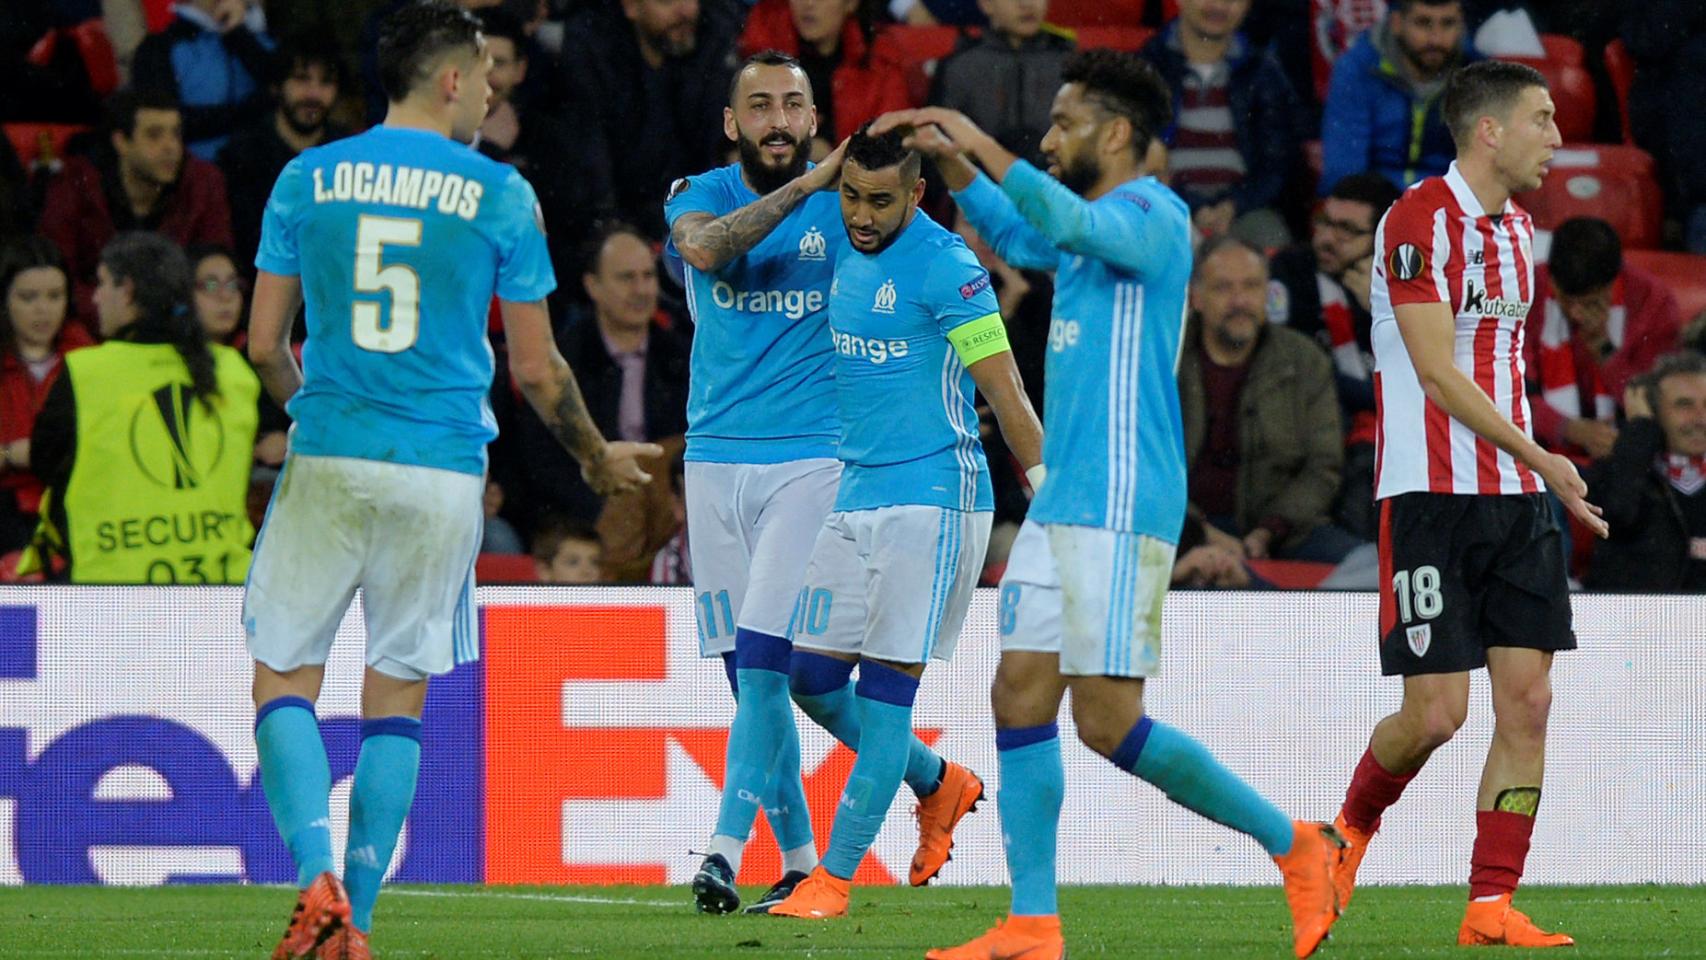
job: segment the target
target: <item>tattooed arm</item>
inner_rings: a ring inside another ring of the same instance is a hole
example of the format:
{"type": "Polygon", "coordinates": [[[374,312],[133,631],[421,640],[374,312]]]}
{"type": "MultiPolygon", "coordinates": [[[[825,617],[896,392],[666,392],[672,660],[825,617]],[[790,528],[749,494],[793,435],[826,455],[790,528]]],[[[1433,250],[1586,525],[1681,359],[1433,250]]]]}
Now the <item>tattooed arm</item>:
{"type": "Polygon", "coordinates": [[[766,237],[777,224],[813,193],[834,187],[837,183],[846,145],[845,141],[814,168],[755,201],[720,217],[701,212],[684,213],[677,218],[671,231],[673,245],[684,261],[701,272],[713,272],[749,251],[766,237]]]}
{"type": "Polygon", "coordinates": [[[597,494],[606,495],[633,489],[652,480],[637,462],[639,458],[662,457],[662,448],[650,443],[607,442],[589,415],[573,372],[556,347],[545,302],[519,303],[500,300],[511,370],[519,389],[558,441],[575,457],[582,467],[582,475],[597,494]]]}

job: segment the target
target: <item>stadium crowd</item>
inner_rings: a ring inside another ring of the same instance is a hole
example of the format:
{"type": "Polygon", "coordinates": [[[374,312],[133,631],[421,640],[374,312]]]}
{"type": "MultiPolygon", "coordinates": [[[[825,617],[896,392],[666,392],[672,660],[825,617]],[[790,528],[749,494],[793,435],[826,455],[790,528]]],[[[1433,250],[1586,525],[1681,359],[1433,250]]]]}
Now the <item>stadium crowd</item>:
{"type": "MultiPolygon", "coordinates": [[[[1546,233],[1527,339],[1527,375],[1536,439],[1581,463],[1613,529],[1609,542],[1570,536],[1571,570],[1589,590],[1706,591],[1706,312],[1706,220],[1706,117],[1664,107],[1706,84],[1706,6],[1687,0],[1613,4],[1576,0],[461,0],[484,20],[494,97],[476,149],[517,167],[535,188],[560,286],[551,306],[556,339],[606,437],[662,444],[649,489],[599,498],[499,365],[490,400],[502,432],[490,451],[484,548],[495,572],[551,582],[690,582],[679,480],[693,326],[680,284],[661,255],[664,199],[674,182],[734,159],[722,112],[738,58],[771,47],[798,57],[812,85],[819,116],[817,156],[879,113],[929,103],[960,109],[1017,154],[1036,160],[1063,58],[1080,45],[1139,49],[1172,88],[1177,118],[1164,137],[1169,183],[1189,205],[1198,246],[1180,374],[1191,500],[1173,579],[1183,587],[1375,586],[1375,393],[1369,303],[1376,225],[1403,188],[1444,171],[1453,153],[1438,96],[1451,69],[1487,56],[1532,62],[1549,77],[1567,141],[1543,190],[1522,199],[1546,233]]],[[[67,354],[102,341],[108,244],[130,231],[150,231],[185,249],[193,276],[189,307],[207,343],[241,349],[261,219],[274,179],[294,155],[379,121],[385,104],[375,77],[377,21],[407,0],[9,0],[0,17],[0,310],[0,544],[9,579],[38,533],[44,486],[65,485],[69,467],[31,454],[72,449],[82,424],[53,401],[67,354]]],[[[992,278],[1032,403],[1041,410],[1051,280],[1002,263],[932,181],[925,205],[964,236],[992,278]]],[[[256,528],[285,455],[290,418],[261,392],[252,426],[253,465],[244,499],[256,528]]],[[[1027,505],[1025,478],[990,423],[984,429],[997,496],[990,568],[998,571],[1027,505]]]]}

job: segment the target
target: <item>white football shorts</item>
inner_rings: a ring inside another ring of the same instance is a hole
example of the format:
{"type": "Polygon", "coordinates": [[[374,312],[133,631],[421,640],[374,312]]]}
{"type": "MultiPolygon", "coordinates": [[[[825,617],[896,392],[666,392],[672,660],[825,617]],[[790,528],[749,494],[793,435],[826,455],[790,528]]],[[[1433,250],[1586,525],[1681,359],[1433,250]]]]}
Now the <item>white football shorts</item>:
{"type": "Polygon", "coordinates": [[[689,461],[684,466],[685,502],[701,656],[720,656],[734,649],[736,626],[773,636],[784,637],[815,538],[835,500],[842,467],[838,459],[818,458],[771,464],[735,464],[689,461]]]}
{"type": "Polygon", "coordinates": [[[947,660],[953,652],[982,569],[993,518],[989,511],[971,512],[921,505],[903,505],[829,514],[818,536],[790,627],[789,637],[797,647],[903,663],[923,663],[930,659],[947,660]]]}
{"type": "Polygon", "coordinates": [[[1163,605],[1170,582],[1176,545],[1141,534],[1073,525],[1041,524],[1026,520],[1016,538],[1002,582],[998,610],[1003,650],[1059,653],[1061,674],[1071,676],[1150,677],[1158,673],[1163,605]]]}
{"type": "Polygon", "coordinates": [[[280,477],[256,544],[246,586],[243,615],[248,647],[255,660],[279,672],[325,663],[337,629],[357,589],[362,589],[367,638],[366,664],[379,672],[405,680],[424,679],[478,658],[478,616],[474,598],[474,564],[482,535],[484,478],[448,470],[360,459],[291,454],[280,477]]]}

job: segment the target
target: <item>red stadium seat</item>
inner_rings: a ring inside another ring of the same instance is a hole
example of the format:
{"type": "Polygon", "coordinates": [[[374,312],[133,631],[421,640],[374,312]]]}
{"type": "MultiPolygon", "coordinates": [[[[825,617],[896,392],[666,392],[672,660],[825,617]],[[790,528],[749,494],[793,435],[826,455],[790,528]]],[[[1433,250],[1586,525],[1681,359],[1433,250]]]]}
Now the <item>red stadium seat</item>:
{"type": "Polygon", "coordinates": [[[1076,29],[1076,38],[1080,48],[1106,48],[1123,51],[1134,52],[1142,47],[1154,35],[1154,31],[1140,26],[1087,26],[1076,29]]]}
{"type": "Polygon", "coordinates": [[[66,145],[72,136],[88,130],[87,126],[67,124],[30,123],[13,123],[4,125],[3,129],[22,165],[29,167],[42,155],[44,149],[56,157],[63,156],[66,145]]]}
{"type": "Polygon", "coordinates": [[[1677,297],[1681,319],[1685,325],[1706,309],[1706,256],[1650,250],[1630,250],[1626,252],[1626,261],[1652,273],[1668,286],[1677,297]]]}
{"type": "Polygon", "coordinates": [[[121,85],[115,52],[101,19],[89,19],[70,29],[84,64],[93,92],[102,97],[109,95],[121,85]]]}
{"type": "Polygon", "coordinates": [[[173,0],[142,0],[146,29],[151,33],[156,33],[165,29],[169,25],[173,18],[172,8],[173,0]]]}
{"type": "Polygon", "coordinates": [[[515,555],[505,554],[482,553],[477,556],[475,572],[477,583],[537,583],[538,578],[532,557],[524,554],[515,555]]]}
{"type": "Polygon", "coordinates": [[[1648,249],[1659,246],[1663,214],[1661,192],[1654,178],[1652,157],[1637,148],[1617,145],[1568,144],[1556,154],[1550,174],[1538,190],[1517,197],[1517,202],[1533,213],[1538,226],[1549,231],[1574,216],[1595,216],[1610,222],[1629,249],[1648,249]]]}
{"type": "MultiPolygon", "coordinates": [[[[1141,24],[1147,0],[1053,0],[1048,9],[1048,21],[1062,26],[1075,28],[1109,26],[1137,26],[1141,24]]],[[[1166,0],[1166,16],[1170,18],[1177,13],[1176,0],[1166,0]]]]}
{"type": "Polygon", "coordinates": [[[1561,134],[1566,143],[1586,141],[1592,138],[1597,109],[1594,86],[1591,76],[1584,67],[1559,60],[1516,57],[1505,57],[1501,59],[1527,64],[1545,75],[1557,111],[1556,120],[1561,134]]]}
{"type": "Polygon", "coordinates": [[[1621,123],[1621,130],[1624,144],[1634,144],[1630,121],[1628,103],[1635,76],[1635,64],[1622,39],[1615,39],[1604,48],[1604,63],[1616,97],[1621,123]]]}
{"type": "Polygon", "coordinates": [[[1541,39],[1547,60],[1579,67],[1585,65],[1584,50],[1580,42],[1569,36],[1557,34],[1542,34],[1541,39]]]}
{"type": "Polygon", "coordinates": [[[1314,589],[1334,571],[1334,564],[1302,561],[1264,559],[1247,561],[1250,570],[1280,590],[1303,590],[1314,589]]]}

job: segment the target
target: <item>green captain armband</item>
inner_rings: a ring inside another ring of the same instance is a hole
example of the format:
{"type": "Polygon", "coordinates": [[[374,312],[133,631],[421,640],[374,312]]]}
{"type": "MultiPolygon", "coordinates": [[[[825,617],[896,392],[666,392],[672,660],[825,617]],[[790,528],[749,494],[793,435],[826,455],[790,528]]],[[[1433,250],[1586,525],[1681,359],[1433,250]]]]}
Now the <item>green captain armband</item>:
{"type": "Polygon", "coordinates": [[[1003,321],[999,313],[992,313],[949,330],[946,335],[965,367],[969,367],[979,361],[1010,350],[1003,321]]]}

